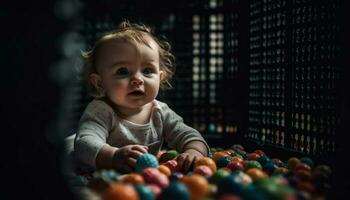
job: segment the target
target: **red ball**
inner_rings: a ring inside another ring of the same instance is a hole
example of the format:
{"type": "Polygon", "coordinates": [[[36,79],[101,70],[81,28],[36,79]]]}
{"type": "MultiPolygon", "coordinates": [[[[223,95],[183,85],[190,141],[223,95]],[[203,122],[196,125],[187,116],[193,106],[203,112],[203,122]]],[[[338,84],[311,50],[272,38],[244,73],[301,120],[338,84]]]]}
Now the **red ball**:
{"type": "Polygon", "coordinates": [[[233,172],[237,170],[243,171],[244,169],[244,167],[242,163],[238,161],[233,161],[229,163],[227,167],[231,169],[232,171],[233,172]]]}
{"type": "Polygon", "coordinates": [[[248,160],[256,160],[261,156],[259,154],[255,153],[250,153],[248,156],[248,160]]]}

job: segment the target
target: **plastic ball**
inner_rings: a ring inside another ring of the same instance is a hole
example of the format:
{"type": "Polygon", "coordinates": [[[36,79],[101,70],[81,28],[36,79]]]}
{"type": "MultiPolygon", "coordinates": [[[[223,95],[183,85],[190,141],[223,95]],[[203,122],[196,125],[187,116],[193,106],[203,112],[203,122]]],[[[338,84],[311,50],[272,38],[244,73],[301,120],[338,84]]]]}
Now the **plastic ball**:
{"type": "Polygon", "coordinates": [[[234,156],[229,159],[232,161],[244,162],[243,161],[243,157],[239,155],[240,156],[234,156]]]}
{"type": "Polygon", "coordinates": [[[267,178],[263,179],[260,179],[255,182],[255,184],[258,189],[259,190],[269,198],[267,199],[287,199],[293,195],[294,191],[288,184],[285,184],[280,181],[281,180],[277,178],[271,179],[273,178],[267,178]]]}
{"type": "Polygon", "coordinates": [[[292,157],[288,159],[287,164],[288,168],[292,170],[294,170],[294,169],[300,162],[300,160],[299,159],[295,157],[292,157]]]}
{"type": "Polygon", "coordinates": [[[279,159],[277,158],[273,158],[272,161],[273,163],[280,167],[283,162],[279,159]]]}
{"type": "Polygon", "coordinates": [[[243,191],[243,185],[238,182],[236,176],[237,175],[230,175],[221,179],[217,185],[218,185],[217,195],[220,196],[226,194],[230,194],[241,195],[243,191]]]}
{"type": "Polygon", "coordinates": [[[177,161],[173,159],[174,160],[169,160],[166,162],[161,164],[167,166],[171,171],[171,173],[177,172],[178,170],[178,163],[177,161]]]}
{"type": "Polygon", "coordinates": [[[226,155],[225,157],[223,157],[219,158],[216,162],[218,168],[226,167],[231,161],[226,155]]]}
{"type": "Polygon", "coordinates": [[[195,174],[191,175],[193,176],[184,176],[180,181],[184,183],[186,185],[190,192],[190,199],[193,200],[198,200],[204,198],[209,192],[209,185],[207,180],[202,176],[195,174]]]}
{"type": "Polygon", "coordinates": [[[305,181],[301,181],[297,184],[296,189],[300,191],[304,191],[309,193],[313,193],[315,190],[315,188],[313,184],[309,182],[305,181]]]}
{"type": "Polygon", "coordinates": [[[164,153],[160,156],[159,161],[161,163],[165,162],[169,160],[175,159],[178,155],[178,152],[174,150],[170,150],[164,153]]]}
{"type": "Polygon", "coordinates": [[[156,198],[155,199],[155,195],[152,191],[151,188],[145,185],[137,185],[136,184],[135,189],[137,192],[139,196],[139,199],[142,200],[155,200],[156,198]]]}
{"type": "Polygon", "coordinates": [[[153,168],[158,168],[159,164],[159,163],[157,159],[154,155],[147,153],[145,153],[137,158],[136,164],[135,168],[137,172],[141,172],[146,168],[152,167],[153,168]]]}
{"type": "Polygon", "coordinates": [[[264,167],[267,163],[272,163],[271,159],[269,157],[265,156],[262,156],[257,159],[257,161],[262,165],[263,169],[264,167]]]}
{"type": "Polygon", "coordinates": [[[287,168],[283,167],[277,167],[273,173],[274,174],[287,174],[289,171],[287,168]]]}
{"type": "Polygon", "coordinates": [[[169,180],[167,176],[160,172],[159,171],[158,169],[154,168],[147,168],[142,171],[142,176],[143,176],[146,183],[150,184],[154,184],[162,188],[164,188],[169,185],[169,180]]]}
{"type": "Polygon", "coordinates": [[[102,194],[103,200],[126,200],[124,199],[133,200],[137,200],[139,199],[138,194],[134,188],[131,184],[127,184],[115,183],[113,184],[111,184],[102,194]]]}
{"type": "Polygon", "coordinates": [[[261,156],[259,157],[264,156],[265,156],[265,154],[262,150],[258,149],[259,150],[256,150],[253,152],[257,154],[261,156]]]}
{"type": "Polygon", "coordinates": [[[88,183],[88,186],[96,191],[103,191],[111,184],[117,182],[117,177],[120,175],[113,170],[109,170],[101,169],[103,170],[96,171],[92,174],[92,178],[91,179],[88,183]]]}
{"type": "Polygon", "coordinates": [[[223,167],[219,169],[226,171],[230,174],[232,173],[232,170],[228,167],[223,167]]]}
{"type": "Polygon", "coordinates": [[[144,184],[144,179],[140,174],[134,173],[130,173],[126,175],[122,178],[121,177],[121,182],[126,183],[128,183],[136,185],[140,184],[144,184]]]}
{"type": "Polygon", "coordinates": [[[197,166],[194,170],[193,173],[196,174],[197,174],[208,177],[211,176],[212,176],[213,172],[208,166],[204,165],[199,165],[201,166],[197,166]]]}
{"type": "Polygon", "coordinates": [[[236,182],[242,185],[246,185],[244,186],[251,184],[253,182],[251,177],[247,174],[241,171],[236,171],[231,174],[231,175],[235,177],[236,182]]]}
{"type": "Polygon", "coordinates": [[[305,169],[301,169],[297,170],[293,173],[303,181],[310,181],[312,176],[311,175],[310,171],[304,170],[305,169]]]}
{"type": "Polygon", "coordinates": [[[255,168],[262,169],[262,168],[261,164],[257,161],[253,160],[251,160],[247,162],[246,163],[244,166],[246,171],[247,170],[251,168],[255,168]]]}
{"type": "Polygon", "coordinates": [[[164,165],[160,165],[158,168],[159,171],[167,176],[170,176],[172,172],[170,171],[172,170],[168,169],[170,168],[164,165]]]}
{"type": "Polygon", "coordinates": [[[231,148],[235,150],[244,150],[244,147],[242,145],[238,144],[234,144],[231,148]]]}
{"type": "Polygon", "coordinates": [[[268,176],[265,172],[260,169],[256,168],[250,168],[252,169],[248,169],[245,173],[249,175],[252,178],[253,182],[254,182],[259,179],[268,177],[268,176]]]}
{"type": "Polygon", "coordinates": [[[216,164],[218,160],[223,157],[228,156],[228,153],[221,151],[219,152],[217,152],[213,154],[212,158],[215,162],[216,164]]]}
{"type": "Polygon", "coordinates": [[[314,167],[314,162],[311,158],[307,157],[302,157],[301,159],[300,157],[300,162],[303,163],[304,163],[310,166],[311,168],[314,167]]]}
{"type": "Polygon", "coordinates": [[[261,157],[259,154],[255,153],[252,153],[248,154],[248,155],[247,159],[250,160],[256,160],[261,157]]]}
{"type": "Polygon", "coordinates": [[[228,164],[228,167],[233,171],[239,170],[242,171],[244,170],[244,167],[242,163],[238,161],[232,161],[232,162],[228,164]]]}
{"type": "Polygon", "coordinates": [[[223,194],[225,195],[220,195],[222,196],[218,197],[218,200],[242,200],[242,198],[236,195],[230,194],[223,194]]]}
{"type": "Polygon", "coordinates": [[[332,173],[332,172],[331,168],[327,165],[326,165],[320,164],[322,165],[317,165],[313,170],[314,172],[318,171],[328,175],[329,177],[332,173]]]}
{"type": "Polygon", "coordinates": [[[176,172],[172,173],[169,177],[169,178],[171,182],[174,181],[180,180],[184,175],[180,172],[176,172]]]}
{"type": "Polygon", "coordinates": [[[190,198],[190,193],[186,185],[185,186],[182,182],[176,181],[174,181],[167,187],[162,191],[160,198],[160,200],[189,200],[190,198]]]}
{"type": "Polygon", "coordinates": [[[296,171],[301,170],[303,170],[311,172],[311,168],[308,164],[302,163],[298,163],[300,164],[297,164],[294,170],[296,171]]]}
{"type": "Polygon", "coordinates": [[[278,166],[272,162],[268,162],[270,163],[266,163],[263,167],[263,170],[270,175],[275,171],[278,166]]]}
{"type": "Polygon", "coordinates": [[[202,165],[206,165],[207,166],[214,172],[215,172],[217,168],[215,163],[214,160],[208,157],[204,157],[200,159],[195,162],[195,167],[202,165]]]}
{"type": "Polygon", "coordinates": [[[221,169],[218,169],[209,179],[210,183],[215,184],[216,184],[223,178],[231,174],[225,170],[221,169]]]}
{"type": "Polygon", "coordinates": [[[162,191],[162,188],[157,185],[153,184],[146,184],[147,187],[151,190],[155,197],[157,199],[160,195],[162,191]]]}

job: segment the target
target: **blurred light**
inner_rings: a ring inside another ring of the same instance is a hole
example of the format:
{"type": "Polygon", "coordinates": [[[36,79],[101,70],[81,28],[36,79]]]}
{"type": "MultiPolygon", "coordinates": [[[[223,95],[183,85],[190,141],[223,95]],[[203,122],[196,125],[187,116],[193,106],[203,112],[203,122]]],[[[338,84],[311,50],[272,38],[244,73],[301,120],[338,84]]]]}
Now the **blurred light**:
{"type": "Polygon", "coordinates": [[[60,50],[63,56],[68,57],[75,57],[80,56],[81,51],[85,49],[86,48],[86,44],[83,37],[77,32],[73,31],[72,32],[68,32],[63,35],[60,39],[60,45],[61,49],[60,50]]]}
{"type": "Polygon", "coordinates": [[[55,14],[57,18],[64,20],[68,20],[75,16],[79,13],[83,6],[83,3],[79,0],[61,0],[56,2],[54,6],[54,14],[55,14]]]}

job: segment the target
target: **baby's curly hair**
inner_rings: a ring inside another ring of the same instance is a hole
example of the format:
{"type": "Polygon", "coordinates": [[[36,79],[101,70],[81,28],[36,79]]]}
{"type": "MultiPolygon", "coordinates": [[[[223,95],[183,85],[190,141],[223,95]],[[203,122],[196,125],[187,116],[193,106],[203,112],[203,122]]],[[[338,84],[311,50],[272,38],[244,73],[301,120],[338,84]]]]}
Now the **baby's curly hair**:
{"type": "Polygon", "coordinates": [[[96,63],[97,54],[102,43],[107,40],[112,39],[118,39],[129,42],[133,44],[139,44],[141,43],[149,46],[149,42],[145,36],[148,36],[156,42],[159,46],[159,50],[160,70],[164,71],[162,79],[160,83],[160,89],[166,89],[171,88],[170,80],[175,72],[175,58],[171,51],[171,45],[164,39],[160,39],[155,36],[152,29],[148,26],[142,23],[136,24],[125,20],[119,24],[117,28],[111,31],[107,32],[101,37],[96,42],[94,46],[91,50],[82,52],[82,56],[85,62],[86,69],[83,78],[86,84],[88,94],[96,98],[103,96],[99,92],[89,80],[89,76],[93,73],[97,73],[98,71],[96,63]]]}

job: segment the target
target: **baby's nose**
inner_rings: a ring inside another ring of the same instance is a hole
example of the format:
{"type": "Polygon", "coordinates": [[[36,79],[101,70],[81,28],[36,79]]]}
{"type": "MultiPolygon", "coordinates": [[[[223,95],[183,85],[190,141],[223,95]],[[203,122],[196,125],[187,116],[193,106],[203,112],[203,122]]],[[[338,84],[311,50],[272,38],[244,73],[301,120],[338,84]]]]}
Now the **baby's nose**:
{"type": "Polygon", "coordinates": [[[134,85],[142,85],[144,82],[144,80],[143,80],[141,75],[139,73],[135,73],[132,77],[131,80],[131,84],[134,85]]]}

